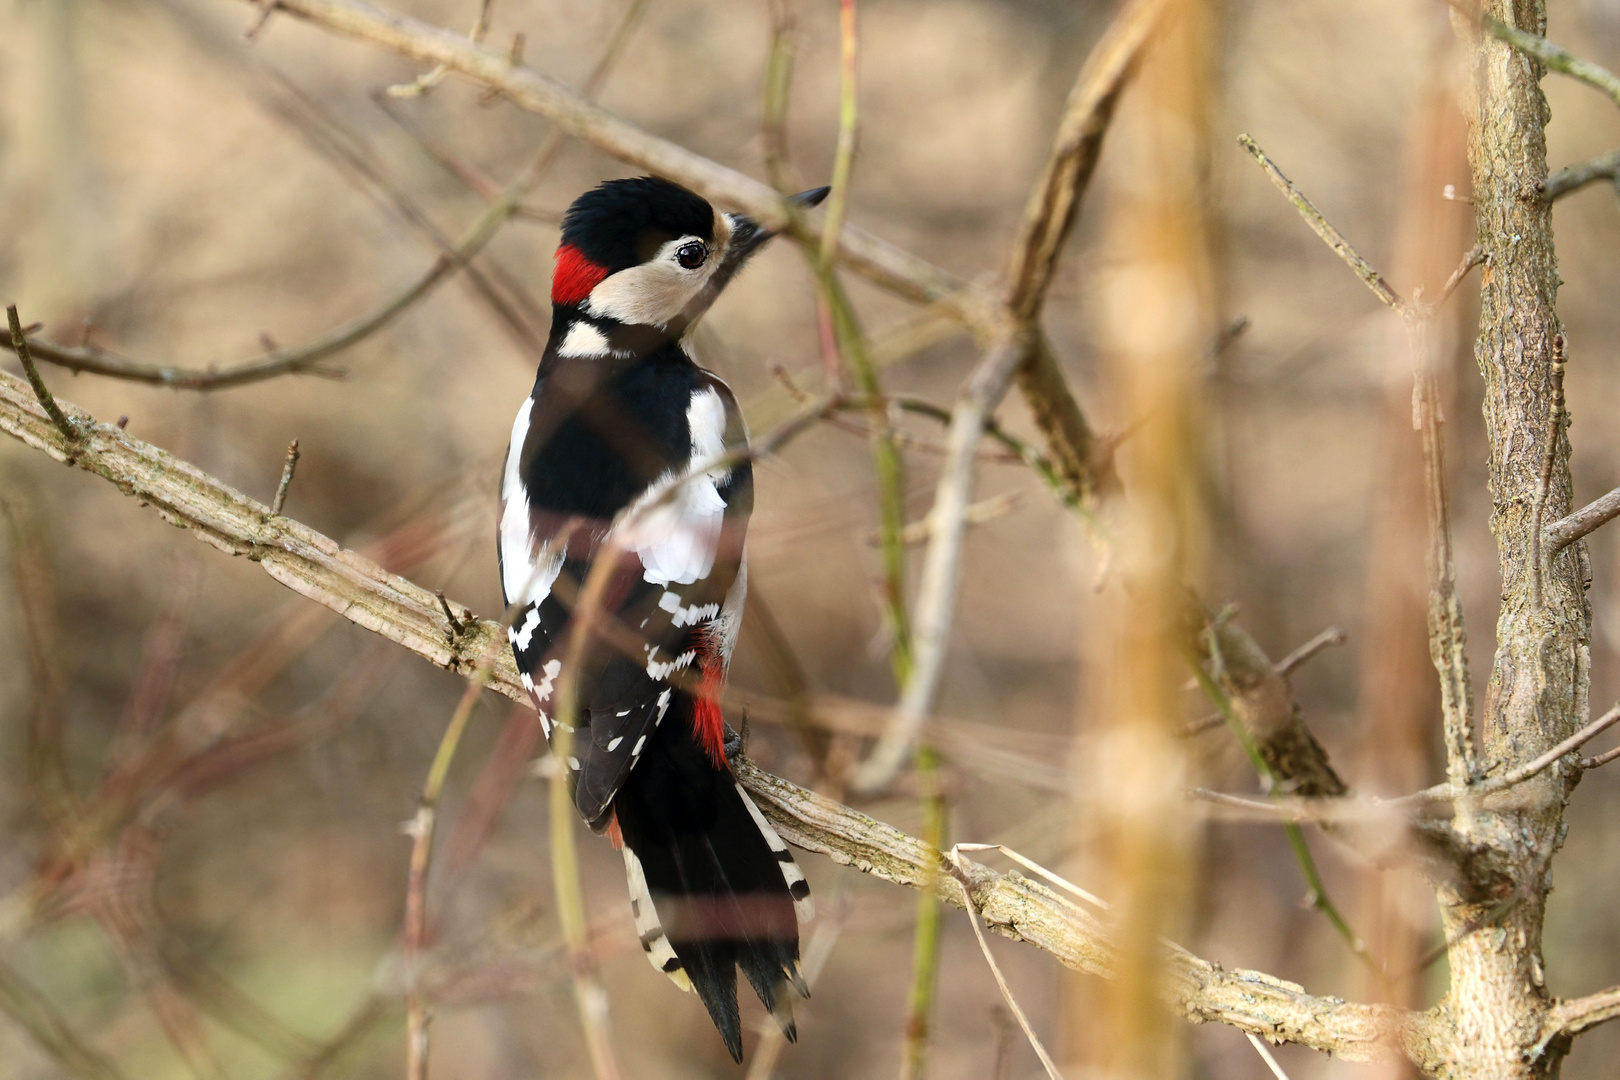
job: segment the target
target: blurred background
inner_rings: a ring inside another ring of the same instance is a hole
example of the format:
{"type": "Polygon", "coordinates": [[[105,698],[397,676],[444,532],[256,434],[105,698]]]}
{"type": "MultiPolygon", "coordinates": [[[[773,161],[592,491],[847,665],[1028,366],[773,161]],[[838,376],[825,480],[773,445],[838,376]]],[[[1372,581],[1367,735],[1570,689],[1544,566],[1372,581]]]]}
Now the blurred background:
{"type": "MultiPolygon", "coordinates": [[[[11,509],[0,588],[0,962],[0,1080],[88,1074],[17,995],[22,978],[130,1078],[398,1077],[404,1057],[400,934],[411,818],[434,750],[464,685],[167,526],[101,480],[0,441],[0,490],[11,509]],[[58,829],[62,807],[90,810],[82,829],[58,829]]],[[[1220,324],[1248,323],[1203,370],[1209,603],[1227,604],[1275,659],[1332,624],[1349,634],[1293,678],[1309,724],[1353,788],[1397,793],[1440,780],[1438,698],[1423,631],[1422,507],[1407,355],[1391,317],[1300,222],[1234,141],[1247,130],[1402,292],[1443,282],[1472,241],[1466,160],[1456,90],[1460,61],[1443,4],[1421,0],[1236,0],[1221,7],[1206,168],[1220,324]]],[[[547,124],[452,78],[414,98],[377,94],[423,73],[397,57],[276,15],[248,42],[254,8],[221,0],[7,0],[0,20],[0,292],[59,344],[89,343],[151,362],[203,368],[306,341],[385,302],[421,276],[547,138],[547,124]]],[[[492,545],[498,462],[544,341],[555,216],[585,187],[632,170],[571,141],[482,255],[379,332],[306,374],[206,394],[43,370],[58,394],[269,502],[291,438],[304,452],[286,513],[491,618],[500,611],[492,545]]],[[[1093,0],[860,0],[860,138],[849,220],[968,278],[998,269],[1076,70],[1113,11],[1093,0]]],[[[938,713],[953,840],[1004,843],[1086,883],[1089,816],[1070,767],[1089,747],[1081,646],[1100,566],[1084,531],[1019,464],[984,464],[976,496],[1009,498],[969,533],[961,605],[938,713]]],[[[589,1075],[551,902],[544,783],[532,777],[533,731],[505,700],[486,694],[451,774],[429,898],[435,1075],[470,1079],[589,1075]]],[[[894,697],[878,600],[877,514],[869,445],[858,424],[819,426],[761,468],[751,539],[751,605],[733,675],[760,764],[801,782],[827,783],[807,740],[779,722],[805,694],[838,759],[857,756],[894,697]]],[[[800,186],[826,182],[837,132],[838,10],[831,0],[735,3],[646,0],[600,90],[607,108],[724,163],[763,177],[762,97],[774,18],[790,14],[796,51],[786,150],[800,186]]],[[[911,960],[914,893],[803,855],[821,913],[806,942],[825,962],[778,1075],[877,1078],[897,1070],[911,960]]],[[[1227,967],[1250,967],[1351,999],[1384,994],[1320,914],[1305,908],[1299,869],[1273,826],[1204,822],[1189,947],[1227,967]]],[[[1620,399],[1620,205],[1601,183],[1556,205],[1578,502],[1620,484],[1620,428],[1603,421],[1620,399]]],[[[757,433],[795,406],[771,366],[815,391],[821,374],[812,276],[785,241],[761,255],[702,325],[695,350],[735,388],[757,433]]],[[[650,973],[635,944],[619,857],[600,841],[583,842],[585,884],[628,1077],[738,1076],[697,1002],[650,973]]],[[[1548,987],[1569,996],[1620,982],[1620,771],[1598,771],[1575,794],[1546,930],[1548,987]]],[[[1442,315],[1453,521],[1478,700],[1489,672],[1497,586],[1473,345],[1475,278],[1442,315]]],[[[929,1074],[945,1078],[1039,1076],[960,912],[946,911],[929,1074]]],[[[1109,270],[1102,223],[1134,175],[1108,146],[1045,314],[1064,371],[1099,428],[1128,426],[1100,353],[1095,278],[1109,270]]],[[[1376,955],[1408,956],[1402,991],[1424,1006],[1445,991],[1444,959],[1413,972],[1439,940],[1427,892],[1313,835],[1329,891],[1376,955]]],[[[496,0],[488,42],[523,36],[529,65],[580,86],[631,8],[628,0],[496,0]]],[[[1083,1057],[1067,1005],[1083,994],[1049,955],[999,939],[990,943],[1020,1001],[1059,1060],[1083,1057]]],[[[1596,93],[1553,77],[1548,158],[1553,169],[1620,146],[1620,114],[1596,93]]],[[[949,404],[976,357],[965,335],[933,334],[918,352],[883,347],[885,388],[949,404]]],[[[1620,695],[1620,541],[1606,530],[1593,537],[1594,704],[1620,695]]],[[[1610,68],[1620,64],[1620,1],[1554,0],[1549,36],[1610,68]]],[[[1233,1029],[1191,1030],[1192,1076],[1259,1077],[1265,1066],[1233,1029]]],[[[1189,740],[1198,784],[1251,792],[1256,779],[1227,733],[1189,740]]],[[[907,419],[906,486],[913,521],[930,506],[942,430],[907,419]]],[[[850,278],[865,328],[891,346],[916,310],[850,278]]],[[[1580,1039],[1565,1077],[1612,1077],[1620,1030],[1580,1039]]],[[[1283,1047],[1278,1056],[1294,1079],[1390,1075],[1283,1047]]],[[[478,14],[469,0],[411,0],[399,9],[461,33],[478,14]]],[[[857,806],[914,833],[919,807],[903,781],[897,795],[857,806]]],[[[1016,394],[1000,413],[1014,432],[1034,431],[1016,394]]],[[[1189,691],[1188,721],[1209,710],[1189,691]]]]}

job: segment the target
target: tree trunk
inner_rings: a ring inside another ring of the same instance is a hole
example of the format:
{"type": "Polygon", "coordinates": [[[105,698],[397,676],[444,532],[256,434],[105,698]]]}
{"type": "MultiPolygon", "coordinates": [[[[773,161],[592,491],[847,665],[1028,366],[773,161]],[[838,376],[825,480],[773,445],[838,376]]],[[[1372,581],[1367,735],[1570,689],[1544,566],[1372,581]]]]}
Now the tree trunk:
{"type": "MultiPolygon", "coordinates": [[[[1502,587],[1496,650],[1482,716],[1482,768],[1489,773],[1532,758],[1571,734],[1585,721],[1589,666],[1589,617],[1580,568],[1585,553],[1574,544],[1538,572],[1537,522],[1554,520],[1569,508],[1568,445],[1553,407],[1553,357],[1559,326],[1555,304],[1558,280],[1549,200],[1544,195],[1546,102],[1539,87],[1541,65],[1486,35],[1476,50],[1469,144],[1479,243],[1489,259],[1481,276],[1482,306],[1475,356],[1484,381],[1484,412],[1489,448],[1489,481],[1502,587]]],[[[1578,768],[1556,765],[1530,782],[1482,804],[1459,802],[1454,825],[1464,844],[1460,876],[1440,896],[1453,982],[1442,1008],[1454,1025],[1450,1059],[1441,1076],[1458,1080],[1512,1080],[1557,1076],[1567,1045],[1539,1046],[1550,1001],[1543,979],[1541,937],[1551,860],[1561,841],[1563,810],[1579,775],[1578,768]]],[[[1509,25],[1542,35],[1546,16],[1542,0],[1487,0],[1484,10],[1509,25]]]]}

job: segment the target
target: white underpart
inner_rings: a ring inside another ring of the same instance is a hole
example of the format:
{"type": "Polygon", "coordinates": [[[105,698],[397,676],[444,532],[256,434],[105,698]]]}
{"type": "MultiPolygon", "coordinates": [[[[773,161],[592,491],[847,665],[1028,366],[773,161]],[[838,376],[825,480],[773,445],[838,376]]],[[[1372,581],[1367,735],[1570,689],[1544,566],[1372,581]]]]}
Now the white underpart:
{"type": "Polygon", "coordinates": [[[720,457],[725,451],[726,410],[720,395],[710,387],[693,394],[686,413],[691,437],[691,458],[685,470],[667,473],[650,487],[647,495],[627,512],[622,533],[625,547],[637,553],[643,565],[645,581],[655,584],[692,584],[711,573],[717,553],[726,507],[717,487],[728,478],[730,469],[717,466],[689,479],[669,493],[668,482],[684,475],[694,465],[720,457]]]}
{"type": "Polygon", "coordinates": [[[503,592],[508,603],[522,601],[537,604],[546,599],[560,571],[563,560],[561,551],[553,554],[546,543],[537,541],[532,532],[529,510],[523,490],[520,469],[523,445],[528,433],[533,399],[529,398],[520,408],[514,422],[502,479],[499,533],[503,592]]]}
{"type": "MultiPolygon", "coordinates": [[[[765,818],[747,792],[738,784],[736,789],[774,854],[786,853],[790,850],[774,828],[765,818]]],[[[790,856],[786,860],[778,859],[778,864],[786,884],[791,890],[796,882],[804,882],[804,876],[790,856]]],[[[814,915],[813,901],[807,892],[804,898],[793,901],[797,918],[801,924],[810,921],[814,915]]]]}
{"type": "MultiPolygon", "coordinates": [[[[640,860],[627,845],[623,851],[636,931],[644,943],[643,947],[649,960],[656,969],[662,971],[669,960],[677,958],[672,946],[663,931],[655,908],[640,860]]],[[[665,973],[684,991],[692,990],[691,980],[683,968],[665,973]]]]}
{"type": "Polygon", "coordinates": [[[595,326],[585,321],[578,321],[571,326],[558,349],[558,355],[564,357],[598,357],[608,355],[611,350],[607,337],[595,326]]]}

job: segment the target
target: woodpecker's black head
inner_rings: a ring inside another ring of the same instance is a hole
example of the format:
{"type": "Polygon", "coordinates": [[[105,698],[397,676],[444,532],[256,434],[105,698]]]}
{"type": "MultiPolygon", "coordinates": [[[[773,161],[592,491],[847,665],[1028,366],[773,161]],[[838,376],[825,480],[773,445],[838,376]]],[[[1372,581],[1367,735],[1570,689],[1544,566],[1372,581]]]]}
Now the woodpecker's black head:
{"type": "MultiPolygon", "coordinates": [[[[742,214],[719,214],[702,196],[655,176],[607,181],[576,199],[564,216],[552,288],[554,306],[577,310],[593,321],[655,327],[677,337],[707,310],[719,293],[752,254],[773,234],[742,214]]],[[[826,195],[825,187],[792,197],[799,205],[814,206],[826,195]]]]}

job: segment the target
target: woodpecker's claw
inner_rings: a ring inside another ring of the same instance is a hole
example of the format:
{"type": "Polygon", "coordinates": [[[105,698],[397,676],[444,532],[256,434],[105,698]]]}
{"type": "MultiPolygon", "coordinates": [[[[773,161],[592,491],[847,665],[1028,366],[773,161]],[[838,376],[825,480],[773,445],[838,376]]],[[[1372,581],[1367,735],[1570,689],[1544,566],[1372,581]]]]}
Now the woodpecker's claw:
{"type": "Polygon", "coordinates": [[[741,757],[744,748],[742,735],[728,724],[725,724],[722,745],[724,754],[728,763],[732,762],[741,757]]]}

